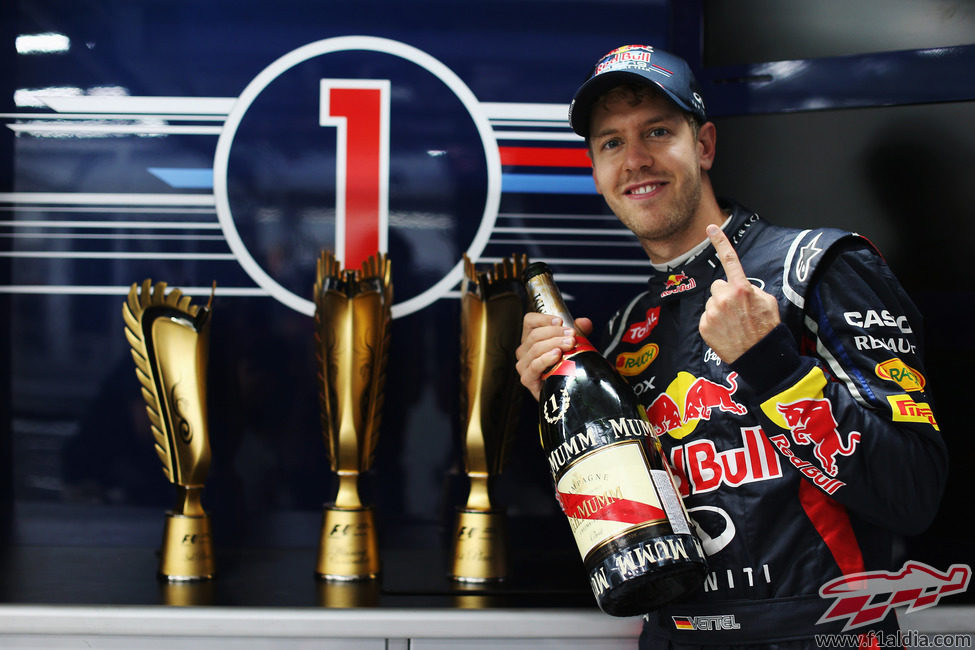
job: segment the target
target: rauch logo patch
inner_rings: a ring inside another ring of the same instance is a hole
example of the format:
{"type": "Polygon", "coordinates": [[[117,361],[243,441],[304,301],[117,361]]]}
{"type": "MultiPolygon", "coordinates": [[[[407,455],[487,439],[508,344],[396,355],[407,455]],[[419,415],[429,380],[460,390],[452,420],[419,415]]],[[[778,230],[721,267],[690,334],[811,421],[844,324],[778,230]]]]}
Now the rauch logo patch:
{"type": "Polygon", "coordinates": [[[634,376],[639,374],[657,358],[659,351],[659,346],[653,342],[644,346],[639,350],[635,352],[623,353],[617,356],[616,361],[616,368],[619,373],[626,376],[634,376]]]}

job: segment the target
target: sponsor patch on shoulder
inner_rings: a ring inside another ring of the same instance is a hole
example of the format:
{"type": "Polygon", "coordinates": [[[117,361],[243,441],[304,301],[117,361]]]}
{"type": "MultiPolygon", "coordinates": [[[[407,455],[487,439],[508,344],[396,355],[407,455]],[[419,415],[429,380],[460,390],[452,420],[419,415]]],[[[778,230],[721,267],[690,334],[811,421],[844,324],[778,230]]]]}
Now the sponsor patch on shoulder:
{"type": "Polygon", "coordinates": [[[922,374],[896,357],[877,364],[875,368],[875,373],[882,379],[895,382],[904,390],[909,392],[916,391],[923,391],[926,381],[922,374]]]}
{"type": "Polygon", "coordinates": [[[924,402],[915,402],[909,395],[895,395],[886,397],[891,406],[893,420],[905,422],[927,422],[936,430],[940,430],[936,421],[930,405],[924,402]]]}

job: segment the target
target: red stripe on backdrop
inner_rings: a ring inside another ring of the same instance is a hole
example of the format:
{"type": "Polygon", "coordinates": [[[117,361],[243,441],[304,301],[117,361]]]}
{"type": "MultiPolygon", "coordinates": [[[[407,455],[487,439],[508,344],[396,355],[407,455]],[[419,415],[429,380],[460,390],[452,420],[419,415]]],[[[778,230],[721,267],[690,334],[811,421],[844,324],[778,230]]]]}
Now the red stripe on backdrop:
{"type": "Polygon", "coordinates": [[[502,165],[523,166],[566,167],[590,167],[590,160],[585,149],[562,148],[524,147],[499,147],[499,151],[502,165]]]}

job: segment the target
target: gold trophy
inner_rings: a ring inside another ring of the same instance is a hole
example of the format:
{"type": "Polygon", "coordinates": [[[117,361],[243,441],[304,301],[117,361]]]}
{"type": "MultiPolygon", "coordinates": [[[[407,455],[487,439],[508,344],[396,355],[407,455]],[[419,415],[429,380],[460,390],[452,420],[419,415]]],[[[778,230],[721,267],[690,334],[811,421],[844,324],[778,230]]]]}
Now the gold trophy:
{"type": "Polygon", "coordinates": [[[491,272],[478,273],[470,259],[464,255],[465,274],[461,299],[461,407],[464,465],[470,486],[466,505],[458,510],[453,538],[453,560],[450,575],[455,580],[467,583],[478,583],[504,579],[507,572],[507,539],[505,513],[493,506],[491,495],[493,480],[503,469],[522,394],[515,369],[514,352],[519,343],[524,305],[520,276],[527,263],[526,256],[506,258],[494,266],[491,272]]]}
{"type": "Polygon", "coordinates": [[[210,317],[213,294],[205,307],[191,305],[191,299],[176,288],[166,294],[167,283],[160,282],[153,286],[149,278],[140,287],[134,283],[122,308],[126,337],[130,345],[158,454],[166,477],[178,487],[177,506],[166,515],[158,574],[170,581],[205,580],[214,575],[210,519],[202,507],[201,495],[211,459],[207,422],[206,384],[210,317]]]}
{"type": "Polygon", "coordinates": [[[391,318],[392,290],[390,261],[385,254],[377,254],[364,261],[360,270],[344,270],[332,253],[323,251],[318,261],[314,288],[316,344],[319,367],[321,418],[324,437],[331,468],[338,476],[338,491],[334,502],[324,507],[317,572],[322,579],[345,581],[364,580],[376,577],[379,572],[378,541],[372,507],[363,505],[359,496],[359,475],[371,469],[380,425],[391,318]]]}

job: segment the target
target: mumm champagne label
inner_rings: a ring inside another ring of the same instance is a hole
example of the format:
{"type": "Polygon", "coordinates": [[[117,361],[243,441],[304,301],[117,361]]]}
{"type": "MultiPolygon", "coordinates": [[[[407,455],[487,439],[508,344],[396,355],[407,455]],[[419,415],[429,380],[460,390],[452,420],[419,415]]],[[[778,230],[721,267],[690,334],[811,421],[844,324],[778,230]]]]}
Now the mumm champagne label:
{"type": "Polygon", "coordinates": [[[625,577],[632,577],[653,571],[660,566],[684,560],[703,560],[704,555],[699,543],[695,537],[686,534],[661,536],[645,542],[641,542],[609,556],[590,570],[590,580],[592,589],[597,598],[616,585],[625,577]]]}
{"type": "Polygon", "coordinates": [[[556,495],[567,517],[581,555],[584,559],[595,547],[608,540],[619,536],[633,528],[667,521],[667,515],[656,491],[641,443],[636,441],[613,444],[584,455],[567,467],[556,482],[556,495]]]}
{"type": "MultiPolygon", "coordinates": [[[[617,442],[632,439],[642,439],[653,435],[649,422],[640,418],[617,418],[592,422],[582,431],[571,436],[547,454],[553,476],[572,460],[596,448],[617,442]]],[[[553,411],[565,412],[565,407],[558,403],[558,397],[553,394],[553,411]]],[[[564,394],[562,400],[569,399],[564,394]]]]}

